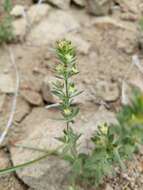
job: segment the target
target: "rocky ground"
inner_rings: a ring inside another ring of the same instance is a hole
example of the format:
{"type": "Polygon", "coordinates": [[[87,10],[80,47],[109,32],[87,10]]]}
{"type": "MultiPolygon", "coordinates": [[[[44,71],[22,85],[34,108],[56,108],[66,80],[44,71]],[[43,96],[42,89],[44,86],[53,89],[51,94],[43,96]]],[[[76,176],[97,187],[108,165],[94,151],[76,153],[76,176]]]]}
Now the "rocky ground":
{"type": "MultiPolygon", "coordinates": [[[[13,147],[12,144],[17,144],[47,149],[55,148],[58,144],[54,137],[60,136],[64,127],[62,123],[58,121],[53,121],[53,117],[58,117],[59,112],[55,109],[47,110],[45,106],[52,103],[57,103],[58,101],[51,93],[51,82],[55,80],[53,72],[53,68],[57,60],[53,50],[56,40],[66,38],[72,41],[77,47],[78,63],[80,75],[75,79],[79,88],[85,92],[75,100],[81,106],[81,113],[75,125],[76,130],[83,133],[81,141],[81,148],[87,151],[87,143],[89,138],[100,121],[115,122],[115,118],[114,113],[118,110],[120,105],[122,81],[125,78],[129,81],[138,85],[142,88],[142,76],[135,65],[127,77],[126,75],[134,54],[138,54],[139,58],[143,62],[142,50],[143,44],[143,36],[139,26],[139,20],[141,19],[143,11],[143,0],[107,0],[103,1],[93,0],[73,0],[72,2],[69,0],[46,0],[41,4],[27,0],[13,0],[14,7],[11,13],[14,17],[13,25],[16,36],[15,42],[6,47],[0,46],[0,128],[1,134],[5,127],[9,117],[14,93],[16,80],[15,71],[11,64],[8,47],[12,49],[19,72],[20,82],[20,87],[15,116],[12,127],[0,150],[0,168],[4,168],[11,165],[15,165],[36,158],[42,154],[41,152],[13,147]],[[26,16],[23,18],[23,10],[26,16]]],[[[30,167],[19,170],[16,174],[0,177],[0,190],[62,190],[66,189],[65,177],[67,172],[65,163],[53,158],[49,158],[30,167]]],[[[114,179],[107,179],[107,182],[99,189],[104,190],[142,190],[143,178],[143,155],[137,155],[132,162],[127,163],[128,169],[125,173],[120,172],[114,179]]]]}

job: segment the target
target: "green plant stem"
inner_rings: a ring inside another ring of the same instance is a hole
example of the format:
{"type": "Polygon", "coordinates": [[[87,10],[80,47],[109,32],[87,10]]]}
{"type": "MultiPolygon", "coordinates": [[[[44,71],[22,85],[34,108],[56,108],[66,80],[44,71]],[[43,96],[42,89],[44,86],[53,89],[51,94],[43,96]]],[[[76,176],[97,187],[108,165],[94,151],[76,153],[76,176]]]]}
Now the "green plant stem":
{"type": "MultiPolygon", "coordinates": [[[[69,99],[68,86],[68,77],[65,77],[65,83],[66,97],[66,105],[68,109],[69,106],[69,99]]],[[[66,122],[67,130],[69,129],[69,121],[66,122]]]]}
{"type": "Polygon", "coordinates": [[[66,123],[67,129],[68,131],[69,129],[69,122],[66,123]]]}
{"type": "Polygon", "coordinates": [[[76,150],[76,145],[75,145],[71,148],[71,152],[74,158],[76,159],[78,157],[77,148],[76,150]]]}
{"type": "Polygon", "coordinates": [[[31,164],[35,164],[35,163],[40,161],[46,158],[48,157],[46,156],[57,156],[58,154],[56,150],[52,151],[48,151],[47,154],[44,155],[36,159],[32,160],[28,162],[26,162],[22,164],[17,165],[15,166],[0,170],[0,175],[7,174],[11,172],[17,171],[18,169],[22,169],[22,168],[30,166],[31,164]]]}
{"type": "Polygon", "coordinates": [[[17,144],[16,145],[12,145],[15,147],[25,149],[34,150],[35,151],[47,153],[47,150],[43,149],[41,149],[29,146],[25,145],[21,145],[17,144]]]}

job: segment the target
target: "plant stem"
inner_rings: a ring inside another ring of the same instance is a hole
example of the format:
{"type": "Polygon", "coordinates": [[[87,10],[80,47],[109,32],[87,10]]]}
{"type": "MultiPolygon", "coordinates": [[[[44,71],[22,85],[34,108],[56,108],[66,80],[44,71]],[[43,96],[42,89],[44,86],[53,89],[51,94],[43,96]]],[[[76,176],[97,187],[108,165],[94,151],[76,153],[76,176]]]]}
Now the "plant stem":
{"type": "MultiPolygon", "coordinates": [[[[69,99],[68,86],[68,77],[65,77],[65,84],[66,98],[66,106],[68,109],[69,105],[69,99]]],[[[69,129],[69,121],[66,122],[67,130],[69,129]]]]}
{"type": "Polygon", "coordinates": [[[49,156],[57,156],[58,154],[56,150],[52,150],[54,151],[46,151],[48,152],[44,155],[36,159],[32,160],[28,162],[25,162],[25,163],[10,167],[5,169],[1,169],[0,171],[0,175],[7,174],[11,172],[17,171],[18,169],[22,169],[22,168],[30,166],[32,164],[34,164],[48,157],[49,156]]]}
{"type": "Polygon", "coordinates": [[[67,122],[66,127],[67,125],[67,131],[69,128],[69,122],[67,122]]]}
{"type": "Polygon", "coordinates": [[[65,85],[66,91],[66,95],[67,101],[69,99],[68,88],[68,78],[66,76],[65,81],[65,85]]]}
{"type": "Polygon", "coordinates": [[[17,144],[12,146],[17,147],[19,148],[32,150],[42,152],[47,153],[47,150],[46,149],[42,149],[29,146],[25,145],[21,145],[17,144]]]}

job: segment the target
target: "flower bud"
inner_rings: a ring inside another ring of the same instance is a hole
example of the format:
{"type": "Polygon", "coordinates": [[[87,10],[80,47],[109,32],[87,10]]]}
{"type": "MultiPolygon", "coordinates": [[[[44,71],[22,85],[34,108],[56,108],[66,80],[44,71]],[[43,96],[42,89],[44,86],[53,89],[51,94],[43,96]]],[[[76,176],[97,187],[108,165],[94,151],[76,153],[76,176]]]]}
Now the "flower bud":
{"type": "Polygon", "coordinates": [[[71,114],[71,110],[68,108],[66,109],[64,109],[64,114],[68,116],[69,115],[71,114]]]}
{"type": "Polygon", "coordinates": [[[100,125],[100,130],[102,133],[106,135],[108,132],[108,127],[106,123],[104,123],[100,125]]]}

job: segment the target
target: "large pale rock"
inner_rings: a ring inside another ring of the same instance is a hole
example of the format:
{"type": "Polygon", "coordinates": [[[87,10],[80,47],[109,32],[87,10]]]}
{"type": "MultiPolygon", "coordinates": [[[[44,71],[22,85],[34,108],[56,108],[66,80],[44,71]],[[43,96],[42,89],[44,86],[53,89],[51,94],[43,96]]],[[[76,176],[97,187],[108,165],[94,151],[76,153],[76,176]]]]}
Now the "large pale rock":
{"type": "Polygon", "coordinates": [[[14,82],[11,76],[7,74],[0,74],[0,90],[4,93],[14,93],[15,89],[14,82]]]}
{"type": "Polygon", "coordinates": [[[111,6],[112,0],[86,0],[87,2],[87,6],[88,12],[94,15],[99,16],[107,15],[109,12],[111,8],[111,6]]]}
{"type": "MultiPolygon", "coordinates": [[[[59,145],[58,141],[53,137],[57,137],[62,135],[62,131],[64,127],[62,123],[57,121],[53,122],[54,121],[50,118],[53,117],[58,117],[55,111],[49,112],[41,108],[37,109],[32,110],[32,112],[23,122],[21,126],[23,131],[21,135],[22,141],[19,141],[19,145],[20,144],[31,146],[38,148],[42,148],[46,150],[54,149],[59,145]],[[27,142],[25,141],[25,137],[27,138],[27,142]]],[[[30,167],[26,168],[24,168],[18,172],[19,177],[27,184],[31,187],[38,190],[49,190],[64,189],[64,185],[62,185],[65,175],[69,170],[66,163],[59,159],[53,158],[55,157],[51,157],[39,162],[36,163],[30,167]]],[[[27,161],[31,160],[43,155],[45,153],[41,153],[37,151],[33,151],[25,149],[21,149],[13,148],[12,147],[11,152],[13,159],[14,164],[23,163],[27,161]]]]}
{"type": "MultiPolygon", "coordinates": [[[[65,127],[64,123],[58,120],[51,120],[55,118],[60,118],[59,112],[53,109],[51,110],[46,110],[42,108],[35,108],[32,112],[21,124],[21,133],[20,135],[22,140],[19,141],[18,144],[47,150],[51,150],[57,148],[61,143],[54,138],[56,137],[60,137],[62,134],[65,127]]],[[[69,166],[66,162],[55,157],[49,157],[46,159],[38,162],[31,166],[17,171],[18,176],[23,180],[25,184],[28,184],[32,188],[36,190],[67,190],[68,177],[70,170],[69,166]]],[[[111,113],[102,108],[97,113],[95,107],[90,106],[84,110],[82,110],[80,116],[79,114],[79,119],[73,128],[75,130],[79,133],[84,134],[80,140],[80,145],[79,152],[87,152],[91,147],[90,143],[87,143],[97,128],[97,124],[104,121],[111,122],[115,122],[114,114],[111,113]]],[[[37,151],[19,148],[11,147],[11,154],[14,165],[28,161],[32,160],[44,154],[44,153],[37,151]]]]}
{"type": "Polygon", "coordinates": [[[24,6],[20,5],[15,5],[12,10],[10,14],[15,17],[23,17],[24,16],[25,8],[24,6]]]}
{"type": "Polygon", "coordinates": [[[50,6],[49,6],[46,4],[42,4],[38,5],[40,4],[36,4],[32,6],[31,6],[27,13],[29,20],[30,24],[35,24],[41,21],[43,18],[47,16],[50,10],[50,6]]]}
{"type": "Polygon", "coordinates": [[[52,43],[66,36],[64,35],[72,31],[76,31],[78,30],[80,26],[78,22],[76,20],[73,15],[67,12],[62,11],[58,10],[58,11],[51,12],[47,18],[46,18],[35,27],[30,33],[27,38],[28,41],[32,42],[32,44],[40,45],[44,45],[52,43]]]}
{"type": "Polygon", "coordinates": [[[16,37],[16,39],[20,40],[24,40],[26,36],[26,35],[31,29],[32,25],[37,23],[41,21],[42,19],[48,15],[50,8],[50,6],[43,4],[39,4],[41,5],[35,5],[31,6],[29,10],[27,11],[25,11],[23,6],[21,5],[14,6],[16,7],[12,10],[11,14],[15,16],[16,17],[23,17],[19,19],[13,21],[13,25],[14,33],[16,37]]]}

